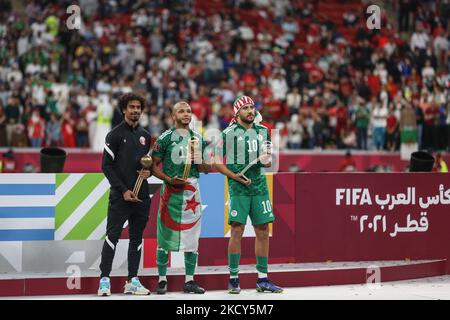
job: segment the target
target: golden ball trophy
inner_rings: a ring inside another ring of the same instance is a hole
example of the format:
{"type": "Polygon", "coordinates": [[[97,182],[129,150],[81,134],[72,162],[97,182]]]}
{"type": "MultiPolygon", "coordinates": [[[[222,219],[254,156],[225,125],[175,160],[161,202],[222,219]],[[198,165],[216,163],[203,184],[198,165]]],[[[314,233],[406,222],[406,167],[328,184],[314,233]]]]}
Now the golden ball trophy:
{"type": "Polygon", "coordinates": [[[141,158],[140,162],[142,166],[142,168],[139,173],[139,175],[137,179],[133,189],[133,193],[138,197],[139,192],[144,179],[141,174],[142,174],[143,170],[150,170],[151,167],[153,163],[152,157],[147,155],[141,158]]]}

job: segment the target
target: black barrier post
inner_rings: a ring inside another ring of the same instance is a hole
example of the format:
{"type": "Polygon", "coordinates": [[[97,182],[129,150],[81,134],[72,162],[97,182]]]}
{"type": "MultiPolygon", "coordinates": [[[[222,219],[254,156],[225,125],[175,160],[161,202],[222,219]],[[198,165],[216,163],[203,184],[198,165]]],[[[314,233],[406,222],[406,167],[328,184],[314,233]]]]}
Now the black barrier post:
{"type": "Polygon", "coordinates": [[[41,173],[62,173],[64,168],[64,164],[66,159],[67,154],[66,151],[60,148],[51,147],[41,149],[40,154],[40,161],[41,173]]]}
{"type": "Polygon", "coordinates": [[[435,161],[434,157],[429,153],[424,151],[416,151],[411,154],[410,163],[410,172],[431,172],[435,161]]]}

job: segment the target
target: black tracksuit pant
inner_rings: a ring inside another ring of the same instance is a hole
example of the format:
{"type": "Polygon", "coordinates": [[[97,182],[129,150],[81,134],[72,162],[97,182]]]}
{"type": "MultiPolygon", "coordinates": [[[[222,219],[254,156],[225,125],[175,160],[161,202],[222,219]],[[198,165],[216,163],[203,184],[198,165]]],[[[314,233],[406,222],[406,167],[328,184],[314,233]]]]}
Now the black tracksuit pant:
{"type": "Polygon", "coordinates": [[[109,277],[112,267],[113,260],[115,253],[116,246],[121,235],[124,223],[128,220],[129,230],[128,266],[128,278],[136,277],[140,262],[143,232],[146,226],[149,216],[150,198],[143,199],[143,202],[128,202],[120,198],[110,198],[108,210],[107,221],[106,236],[101,255],[101,262],[100,267],[101,273],[101,277],[109,277]]]}

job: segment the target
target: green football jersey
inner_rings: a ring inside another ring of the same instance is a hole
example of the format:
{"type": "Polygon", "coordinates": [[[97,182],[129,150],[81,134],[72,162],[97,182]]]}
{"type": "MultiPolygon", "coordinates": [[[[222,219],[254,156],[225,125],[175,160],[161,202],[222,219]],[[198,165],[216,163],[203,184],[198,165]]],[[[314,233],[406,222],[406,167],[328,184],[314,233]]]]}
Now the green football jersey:
{"type": "MultiPolygon", "coordinates": [[[[176,128],[172,128],[167,130],[158,138],[153,147],[152,156],[162,159],[162,165],[163,173],[170,177],[179,176],[177,177],[182,177],[185,165],[189,138],[193,136],[197,137],[200,143],[202,156],[206,147],[206,143],[202,138],[200,134],[189,129],[189,135],[184,136],[180,134],[180,130],[176,130],[176,128]]],[[[190,169],[189,176],[199,178],[199,174],[198,165],[193,162],[190,169]]]]}
{"type": "MultiPolygon", "coordinates": [[[[238,123],[235,123],[224,130],[222,133],[223,144],[219,144],[216,154],[222,155],[227,168],[234,173],[239,173],[253,160],[259,158],[261,145],[266,141],[271,141],[269,131],[265,126],[253,124],[248,130],[238,123]]],[[[229,189],[230,196],[235,195],[263,195],[268,193],[266,178],[262,170],[263,164],[259,161],[245,172],[245,176],[252,181],[250,185],[246,186],[232,179],[228,179],[229,189]]]]}

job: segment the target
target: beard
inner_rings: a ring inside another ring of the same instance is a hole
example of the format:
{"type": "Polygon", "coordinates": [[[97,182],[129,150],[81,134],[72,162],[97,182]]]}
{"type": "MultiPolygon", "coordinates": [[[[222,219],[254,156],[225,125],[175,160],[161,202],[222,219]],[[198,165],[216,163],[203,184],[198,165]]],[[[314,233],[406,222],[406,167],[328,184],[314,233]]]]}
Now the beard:
{"type": "Polygon", "coordinates": [[[252,120],[247,119],[250,117],[248,116],[244,117],[240,117],[240,120],[245,123],[248,124],[250,124],[254,122],[255,118],[255,116],[253,115],[251,116],[253,117],[252,120]]]}
{"type": "Polygon", "coordinates": [[[176,123],[179,125],[184,126],[188,126],[190,123],[192,119],[186,119],[178,118],[180,119],[176,119],[176,123]]]}
{"type": "Polygon", "coordinates": [[[134,122],[138,122],[140,119],[141,114],[131,114],[125,117],[129,120],[128,121],[134,122]]]}

